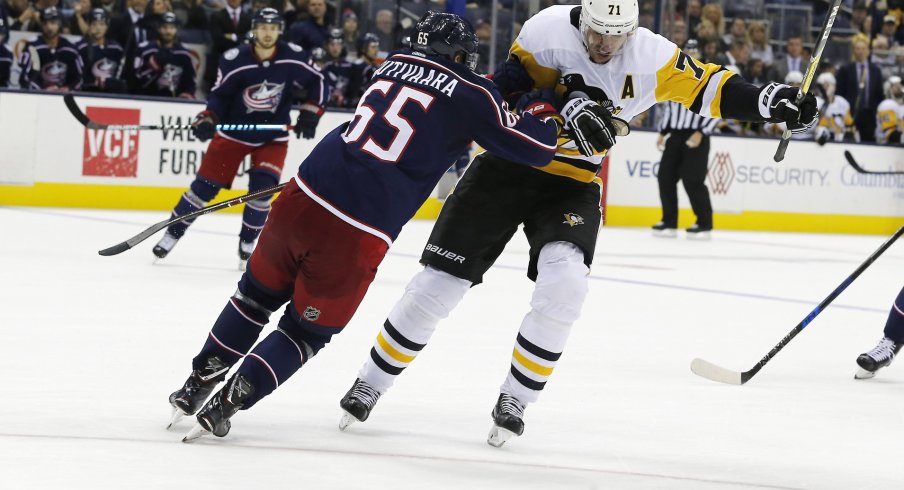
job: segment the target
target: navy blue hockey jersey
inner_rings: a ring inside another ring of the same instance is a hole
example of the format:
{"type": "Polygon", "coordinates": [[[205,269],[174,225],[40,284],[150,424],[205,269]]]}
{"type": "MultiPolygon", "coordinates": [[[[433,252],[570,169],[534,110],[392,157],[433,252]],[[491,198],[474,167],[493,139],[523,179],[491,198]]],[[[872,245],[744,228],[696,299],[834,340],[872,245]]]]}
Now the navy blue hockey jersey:
{"type": "MultiPolygon", "coordinates": [[[[329,99],[330,88],[322,73],[308,61],[308,56],[298,45],[279,41],[273,56],[266,60],[259,60],[249,44],[228,50],[221,56],[218,68],[217,80],[208,97],[207,109],[215,114],[219,122],[229,124],[291,124],[290,113],[294,90],[306,90],[311,103],[324,107],[329,99]]],[[[252,144],[258,144],[274,140],[286,140],[289,134],[284,131],[231,131],[219,133],[232,139],[252,144]]]]}
{"type": "Polygon", "coordinates": [[[86,89],[98,86],[98,80],[116,79],[123,59],[123,48],[116,41],[106,40],[103,46],[91,43],[86,37],[74,45],[80,56],[83,68],[83,87],[86,89]]]}
{"type": "Polygon", "coordinates": [[[330,106],[335,107],[345,107],[352,108],[356,107],[362,93],[364,83],[363,76],[363,71],[357,68],[355,64],[343,58],[330,61],[323,66],[323,71],[330,80],[332,89],[331,91],[330,106]]]}
{"type": "Polygon", "coordinates": [[[141,94],[168,97],[180,97],[193,98],[196,90],[196,72],[191,54],[181,43],[175,42],[172,48],[161,47],[158,40],[141,43],[135,61],[135,76],[139,82],[141,94]]]}
{"type": "Polygon", "coordinates": [[[6,88],[9,85],[11,73],[11,68],[13,61],[13,56],[12,54],[5,44],[0,44],[0,87],[6,88]]]}
{"type": "Polygon", "coordinates": [[[52,49],[48,46],[42,35],[24,45],[18,62],[21,72],[20,73],[19,85],[23,88],[40,90],[52,87],[64,87],[74,90],[80,89],[82,68],[80,58],[73,44],[64,38],[60,37],[56,48],[52,49]]]}
{"type": "Polygon", "coordinates": [[[518,116],[508,112],[494,84],[463,66],[442,58],[404,51],[390,57],[377,71],[371,84],[363,96],[351,123],[341,125],[326,136],[300,165],[296,180],[302,190],[343,220],[390,243],[429,195],[440,178],[472,141],[505,159],[533,166],[541,166],[550,163],[556,149],[557,128],[553,121],[538,119],[530,115],[518,116]]]}

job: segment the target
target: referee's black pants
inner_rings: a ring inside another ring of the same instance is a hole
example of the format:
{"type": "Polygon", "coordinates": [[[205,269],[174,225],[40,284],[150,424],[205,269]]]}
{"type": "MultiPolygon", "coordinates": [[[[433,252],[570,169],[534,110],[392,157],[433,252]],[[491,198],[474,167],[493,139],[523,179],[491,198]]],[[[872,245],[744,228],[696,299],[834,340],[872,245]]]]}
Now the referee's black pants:
{"type": "Polygon", "coordinates": [[[678,193],[677,188],[678,180],[682,181],[699,227],[703,229],[712,229],[712,209],[709,192],[705,184],[710,146],[710,137],[704,134],[697,148],[689,148],[686,143],[695,130],[671,130],[671,136],[667,139],[659,167],[658,176],[659,189],[662,206],[662,221],[668,228],[677,227],[678,217],[678,193]]]}

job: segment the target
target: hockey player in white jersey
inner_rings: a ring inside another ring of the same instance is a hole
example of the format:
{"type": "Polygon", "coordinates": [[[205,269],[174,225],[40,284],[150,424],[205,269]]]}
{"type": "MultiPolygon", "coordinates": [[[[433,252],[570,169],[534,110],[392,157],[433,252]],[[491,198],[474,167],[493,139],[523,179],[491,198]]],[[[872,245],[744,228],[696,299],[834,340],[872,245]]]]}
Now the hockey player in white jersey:
{"type": "Polygon", "coordinates": [[[880,103],[877,110],[877,120],[876,141],[887,144],[897,145],[904,144],[904,88],[901,77],[895,76],[891,76],[885,83],[884,89],[887,98],[880,103]]]}
{"type": "Polygon", "coordinates": [[[831,73],[825,72],[818,76],[816,82],[820,94],[817,98],[818,109],[820,114],[820,120],[814,135],[817,143],[821,146],[828,141],[842,142],[846,139],[856,141],[860,141],[850,110],[850,103],[843,96],[836,94],[836,79],[831,73]]]}
{"type": "Polygon", "coordinates": [[[534,89],[553,89],[565,99],[564,115],[587,105],[587,97],[606,110],[590,111],[610,128],[604,150],[589,153],[583,142],[561,138],[555,159],[545,167],[526,168],[487,152],[478,155],[446,202],[421,257],[424,268],[409,283],[401,300],[392,309],[353,385],[339,403],[344,412],[339,428],[367,419],[377,400],[423,349],[441,319],[445,319],[471,287],[480,281],[521,224],[531,247],[527,276],[536,282],[529,310],[521,323],[498,400],[490,415],[493,421],[487,443],[497,447],[524,431],[524,408],[536,401],[554,370],[588,292],[588,276],[601,220],[599,168],[604,155],[620,135],[615,117],[628,121],[660,101],[677,101],[698,114],[712,118],[783,122],[794,132],[806,131],[817,123],[816,99],[809,94],[799,106],[793,103],[798,90],[778,83],[759,88],[717,65],[702,63],[681,52],[674,43],[639,26],[636,0],[583,0],[581,6],[549,6],[526,22],[511,49],[509,60],[494,73],[493,80],[509,100],[534,89]]]}

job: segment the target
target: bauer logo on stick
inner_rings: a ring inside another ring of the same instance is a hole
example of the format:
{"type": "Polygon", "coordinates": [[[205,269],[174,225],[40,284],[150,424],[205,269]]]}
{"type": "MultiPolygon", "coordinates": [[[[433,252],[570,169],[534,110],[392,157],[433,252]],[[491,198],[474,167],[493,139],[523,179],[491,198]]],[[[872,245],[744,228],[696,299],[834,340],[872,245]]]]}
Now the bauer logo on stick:
{"type": "MultiPolygon", "coordinates": [[[[139,134],[138,130],[96,129],[90,129],[86,127],[84,131],[83,164],[82,176],[127,177],[137,177],[139,134]]],[[[140,118],[140,109],[93,107],[86,107],[86,113],[89,118],[99,120],[109,124],[139,124],[140,118]]]]}

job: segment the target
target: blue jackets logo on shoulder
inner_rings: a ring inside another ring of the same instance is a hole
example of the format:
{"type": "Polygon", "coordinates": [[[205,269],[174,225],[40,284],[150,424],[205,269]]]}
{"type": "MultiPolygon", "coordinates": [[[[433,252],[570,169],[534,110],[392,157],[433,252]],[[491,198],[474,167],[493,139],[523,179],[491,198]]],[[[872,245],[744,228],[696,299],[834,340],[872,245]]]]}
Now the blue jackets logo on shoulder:
{"type": "Polygon", "coordinates": [[[243,92],[243,101],[247,109],[247,113],[258,111],[263,112],[268,111],[275,113],[279,105],[283,91],[284,91],[285,83],[280,84],[270,83],[265,79],[262,83],[249,86],[243,92]]]}

